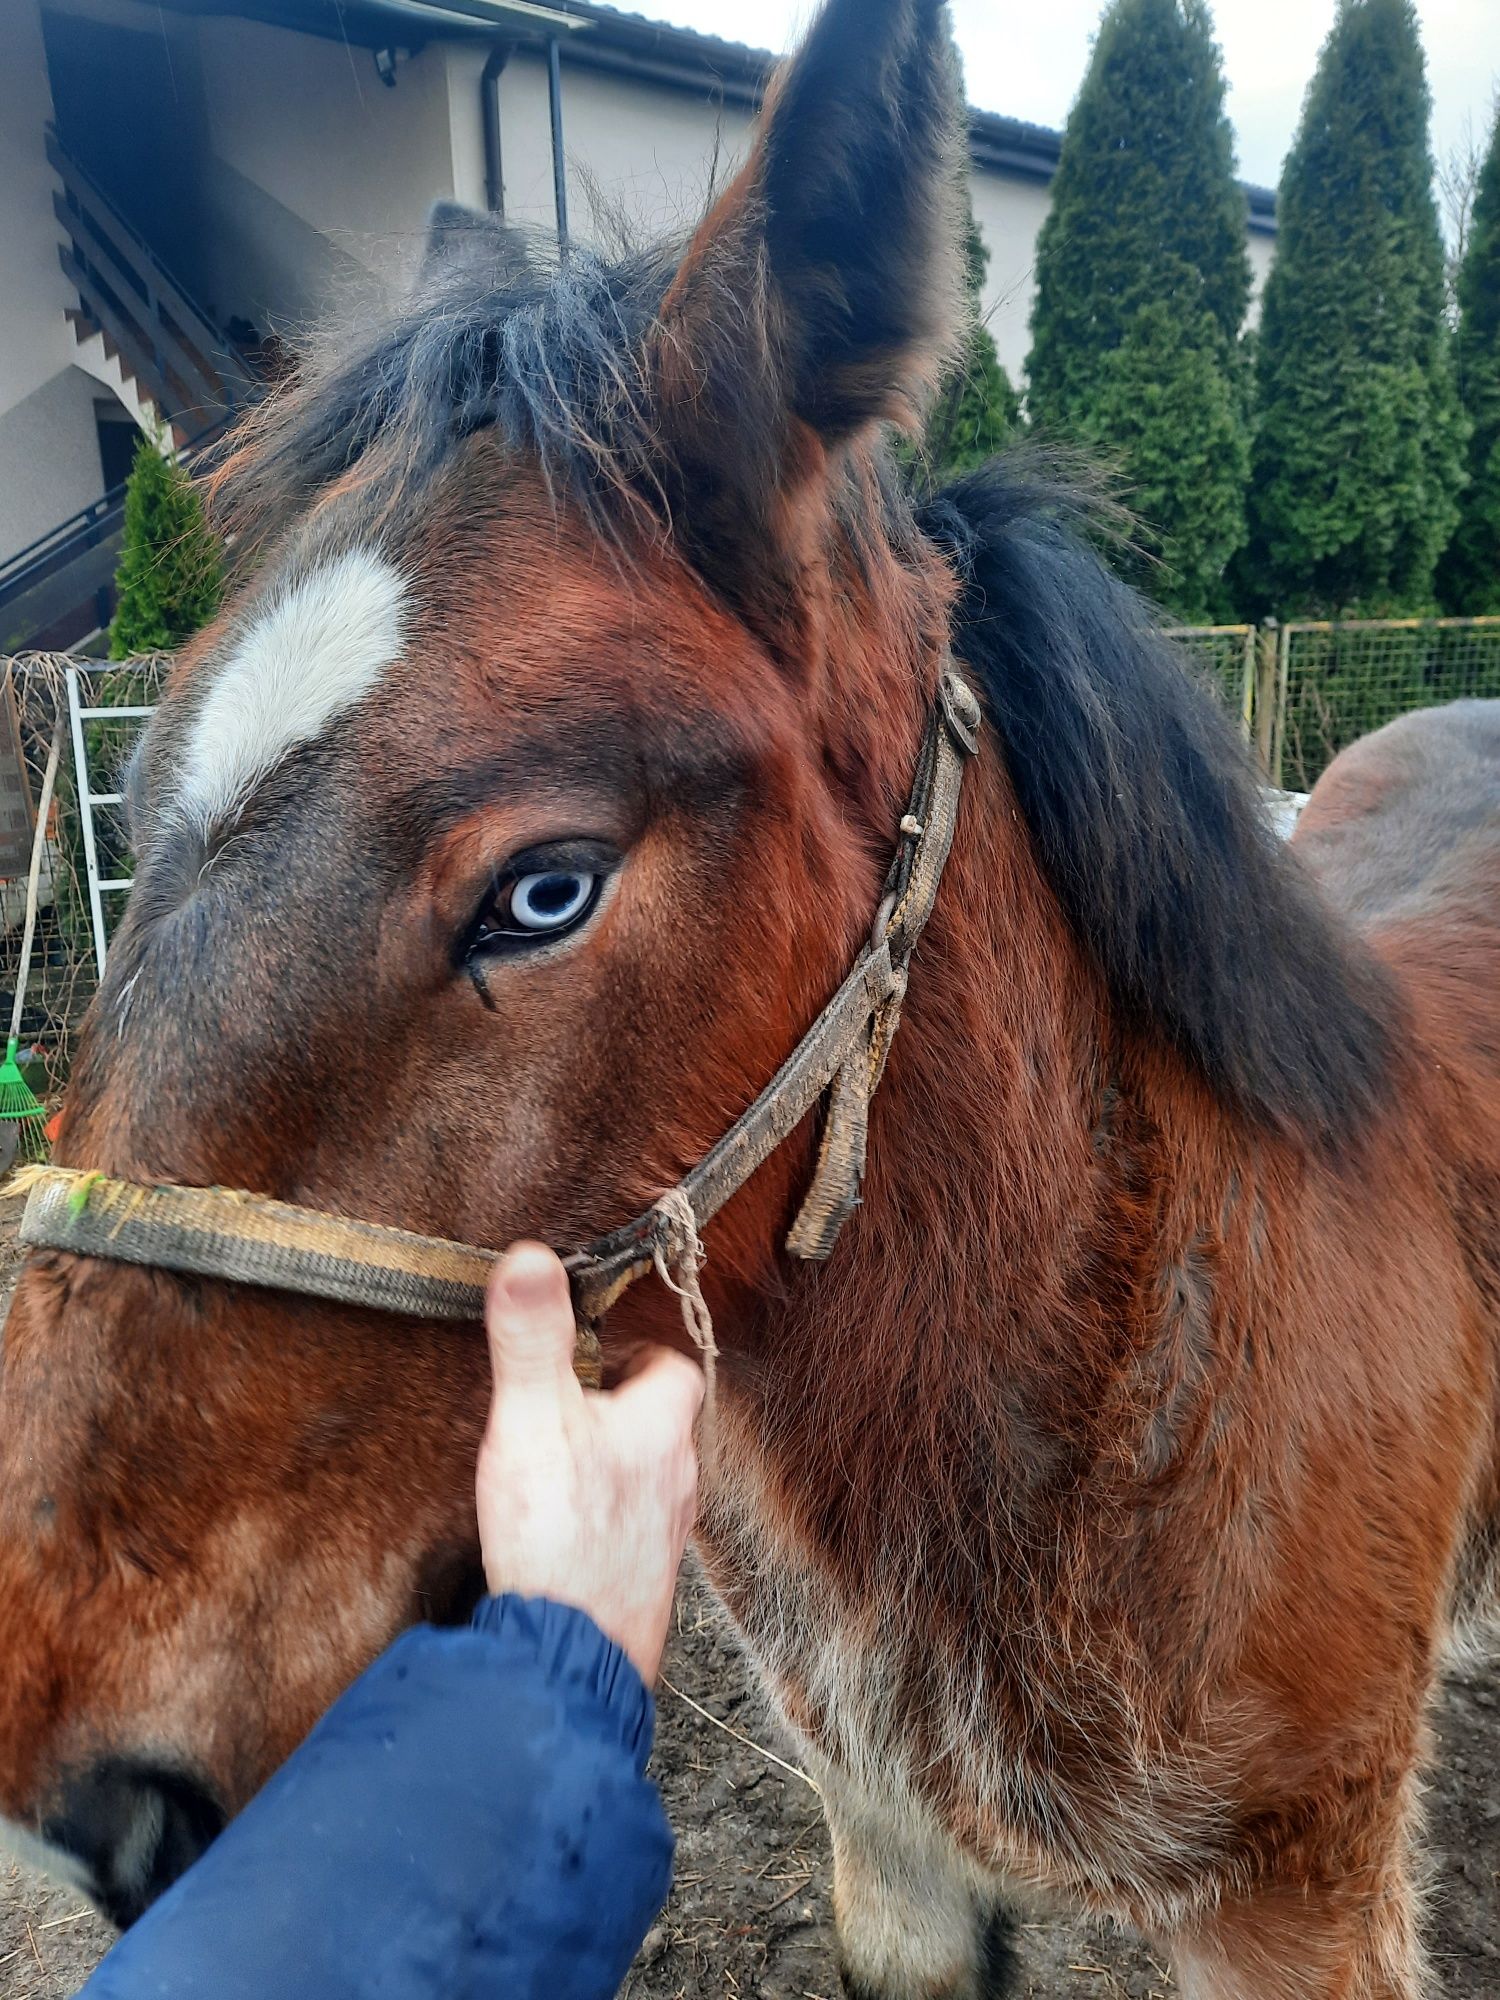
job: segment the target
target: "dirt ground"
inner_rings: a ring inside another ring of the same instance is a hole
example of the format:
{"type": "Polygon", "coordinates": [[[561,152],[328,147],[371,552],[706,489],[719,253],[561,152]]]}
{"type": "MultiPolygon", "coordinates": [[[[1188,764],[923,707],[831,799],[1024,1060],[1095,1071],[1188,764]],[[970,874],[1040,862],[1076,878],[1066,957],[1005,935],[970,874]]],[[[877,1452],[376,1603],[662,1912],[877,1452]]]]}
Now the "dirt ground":
{"type": "MultiPolygon", "coordinates": [[[[655,1769],[678,1840],[675,1890],[623,1989],[627,2000],[837,2000],[828,1846],[815,1791],[790,1765],[790,1753],[766,1715],[725,1621],[703,1585],[685,1577],[659,1695],[655,1769]]],[[[1499,1669],[1453,1678],[1437,1713],[1440,1753],[1428,1798],[1432,1873],[1429,1937],[1443,2000],[1500,2000],[1500,1673],[1499,1669]]],[[[109,1944],[111,1933],[77,1895],[0,1856],[0,2000],[65,2000],[77,1990],[109,1944]]],[[[1154,1955],[1135,1939],[1066,1920],[1038,1921],[1023,1927],[1021,2000],[1166,2000],[1174,1985],[1154,1955]]],[[[13,1274],[13,1203],[0,1204],[0,1310],[13,1274]]]]}

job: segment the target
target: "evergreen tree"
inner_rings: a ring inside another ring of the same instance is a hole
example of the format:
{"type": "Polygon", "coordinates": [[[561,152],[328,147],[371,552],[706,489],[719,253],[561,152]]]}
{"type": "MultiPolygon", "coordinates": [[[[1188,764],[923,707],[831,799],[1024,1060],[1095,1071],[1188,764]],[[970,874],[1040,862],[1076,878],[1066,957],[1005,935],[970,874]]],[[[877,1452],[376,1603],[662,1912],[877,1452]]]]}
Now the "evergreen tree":
{"type": "Polygon", "coordinates": [[[1114,0],[1101,23],[1088,72],[1067,124],[1049,211],[1038,240],[1038,288],[1032,323],[1028,408],[1032,421],[1058,439],[1082,444],[1118,471],[1156,564],[1138,566],[1138,581],[1184,616],[1199,618],[1224,609],[1224,569],[1244,538],[1244,488],[1248,462],[1246,385],[1239,339],[1250,296],[1246,201],[1237,181],[1217,48],[1205,0],[1114,0]]]}
{"type": "Polygon", "coordinates": [[[126,489],[122,546],[116,573],[117,607],[110,629],[110,657],[116,659],[175,648],[214,617],[222,595],[222,563],[219,543],[207,524],[197,493],[186,470],[147,436],[141,436],[126,489]]]}
{"type": "Polygon", "coordinates": [[[1429,94],[1412,0],[1342,0],[1310,88],[1279,193],[1277,256],[1267,285],[1257,352],[1258,427],[1253,458],[1246,593],[1259,608],[1280,612],[1417,611],[1432,603],[1435,565],[1456,521],[1464,426],[1456,395],[1444,316],[1444,271],[1428,137],[1429,94]]]}
{"type": "Polygon", "coordinates": [[[1098,452],[1111,454],[1128,475],[1127,504],[1143,527],[1143,552],[1130,561],[1117,552],[1116,561],[1141,588],[1190,622],[1212,622],[1232,612],[1224,569],[1245,538],[1245,498],[1250,446],[1241,384],[1225,363],[1224,343],[1210,314],[1189,315],[1162,301],[1140,307],[1127,323],[1119,348],[1103,359],[1085,434],[1098,452]]]}
{"type": "Polygon", "coordinates": [[[943,387],[929,417],[924,440],[925,457],[935,482],[980,466],[998,451],[1020,427],[1020,402],[1000,360],[994,341],[982,317],[983,287],[990,257],[975,220],[970,198],[967,217],[966,262],[971,321],[964,350],[943,387]]]}
{"type": "Polygon", "coordinates": [[[1459,526],[1440,567],[1440,593],[1446,609],[1456,616],[1500,613],[1500,119],[1498,115],[1490,147],[1479,179],[1465,255],[1457,277],[1458,326],[1455,345],[1459,395],[1472,428],[1468,450],[1469,483],[1462,496],[1459,526]]]}

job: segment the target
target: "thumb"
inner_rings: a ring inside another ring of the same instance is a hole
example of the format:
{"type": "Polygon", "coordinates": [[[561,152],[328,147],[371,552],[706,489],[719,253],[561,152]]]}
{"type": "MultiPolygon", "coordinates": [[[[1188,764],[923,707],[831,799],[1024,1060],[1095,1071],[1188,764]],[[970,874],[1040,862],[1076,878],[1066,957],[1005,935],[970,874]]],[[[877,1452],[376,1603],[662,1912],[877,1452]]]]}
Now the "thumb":
{"type": "Polygon", "coordinates": [[[544,1245],[533,1242],[516,1244],[498,1261],[487,1287],[486,1326],[496,1393],[542,1388],[575,1381],[571,1369],[576,1330],[567,1276],[558,1257],[544,1245]]]}

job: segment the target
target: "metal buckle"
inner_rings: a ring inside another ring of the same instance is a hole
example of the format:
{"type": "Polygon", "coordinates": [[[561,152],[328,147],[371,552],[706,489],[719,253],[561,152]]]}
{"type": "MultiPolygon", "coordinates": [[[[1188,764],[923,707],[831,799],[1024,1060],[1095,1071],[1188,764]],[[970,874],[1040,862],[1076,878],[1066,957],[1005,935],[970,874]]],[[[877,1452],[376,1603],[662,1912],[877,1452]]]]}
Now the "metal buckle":
{"type": "Polygon", "coordinates": [[[887,932],[898,902],[897,892],[893,889],[886,892],[877,908],[869,936],[869,949],[876,952],[885,941],[887,932]]]}
{"type": "Polygon", "coordinates": [[[951,667],[944,671],[939,684],[938,695],[939,706],[950,735],[967,756],[975,756],[979,753],[982,710],[977,698],[964,680],[951,667]]]}

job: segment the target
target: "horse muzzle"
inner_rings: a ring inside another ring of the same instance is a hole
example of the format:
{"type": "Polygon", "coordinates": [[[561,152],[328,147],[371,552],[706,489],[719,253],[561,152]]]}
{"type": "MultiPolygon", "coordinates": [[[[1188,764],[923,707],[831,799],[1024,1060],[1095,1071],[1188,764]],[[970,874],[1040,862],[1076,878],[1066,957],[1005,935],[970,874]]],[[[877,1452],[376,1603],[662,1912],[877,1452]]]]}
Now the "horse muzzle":
{"type": "Polygon", "coordinates": [[[224,1826],[227,1815],[204,1782],[184,1771],[126,1757],[110,1757],[66,1776],[58,1790],[55,1809],[41,1826],[41,1864],[71,1879],[122,1929],[133,1923],[204,1852],[224,1826]]]}

